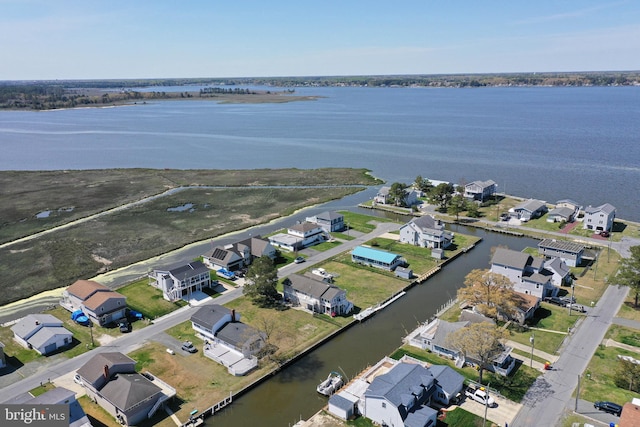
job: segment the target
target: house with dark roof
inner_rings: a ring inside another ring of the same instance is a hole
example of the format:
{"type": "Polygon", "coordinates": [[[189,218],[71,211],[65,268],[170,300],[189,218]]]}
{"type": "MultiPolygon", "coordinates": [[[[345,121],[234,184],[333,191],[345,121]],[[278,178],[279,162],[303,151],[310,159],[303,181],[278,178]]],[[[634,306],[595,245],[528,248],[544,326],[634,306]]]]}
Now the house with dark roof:
{"type": "Polygon", "coordinates": [[[565,207],[556,207],[548,212],[546,221],[551,223],[560,222],[564,222],[568,223],[574,221],[576,213],[573,209],[565,207]]]}
{"type": "Polygon", "coordinates": [[[345,291],[334,285],[327,282],[296,274],[292,274],[283,281],[284,299],[293,305],[302,307],[314,313],[318,313],[327,314],[332,316],[349,314],[353,309],[353,303],[347,300],[345,291]]]}
{"type": "Polygon", "coordinates": [[[452,242],[454,236],[452,232],[445,230],[444,224],[430,215],[425,215],[412,219],[400,228],[400,237],[399,242],[406,243],[427,248],[447,248],[452,242]]]}
{"type": "Polygon", "coordinates": [[[237,242],[222,246],[213,247],[212,250],[203,255],[203,262],[210,268],[217,270],[223,268],[232,271],[237,271],[249,266],[255,259],[265,255],[275,260],[276,255],[276,248],[267,240],[263,239],[258,235],[237,242]]]}
{"type": "Polygon", "coordinates": [[[121,425],[136,425],[152,416],[170,398],[176,395],[175,389],[151,374],[142,375],[135,371],[135,361],[122,353],[116,352],[97,353],[90,360],[77,370],[77,374],[81,377],[88,396],[115,418],[121,425]]]}
{"type": "Polygon", "coordinates": [[[164,267],[153,270],[149,275],[152,280],[151,285],[159,289],[163,292],[163,298],[169,301],[176,301],[182,299],[189,299],[194,292],[201,292],[204,287],[210,287],[211,284],[210,271],[201,261],[192,261],[192,262],[171,267],[164,267]]]}
{"type": "Polygon", "coordinates": [[[365,265],[390,271],[394,270],[397,266],[405,266],[406,262],[400,255],[364,246],[357,246],[351,251],[352,262],[365,265]]]}
{"type": "Polygon", "coordinates": [[[73,334],[63,326],[64,323],[55,317],[49,314],[30,314],[21,319],[11,327],[15,340],[21,345],[26,348],[35,350],[42,355],[48,355],[58,350],[68,346],[72,343],[73,334]]]}
{"type": "Polygon", "coordinates": [[[76,399],[76,393],[63,387],[56,387],[44,393],[34,397],[31,393],[27,392],[18,395],[3,403],[15,405],[68,405],[68,423],[69,427],[92,427],[92,424],[77,400],[76,399]]]}
{"type": "Polygon", "coordinates": [[[520,203],[510,210],[511,216],[519,220],[524,222],[540,217],[546,213],[548,209],[544,201],[537,200],[533,199],[529,199],[520,203]]]}
{"type": "Polygon", "coordinates": [[[510,280],[513,285],[513,290],[525,294],[530,294],[540,298],[548,297],[557,295],[558,289],[552,282],[553,273],[544,268],[544,258],[534,257],[526,253],[498,247],[494,253],[491,262],[491,272],[504,275],[510,280]]]}
{"type": "Polygon", "coordinates": [[[568,266],[573,267],[579,266],[582,262],[582,258],[584,254],[585,248],[582,244],[569,241],[545,238],[538,243],[538,253],[547,259],[558,258],[565,262],[568,266]]]}
{"type": "Polygon", "coordinates": [[[333,211],[325,211],[314,216],[306,218],[306,221],[320,226],[327,232],[335,232],[344,230],[345,226],[344,219],[344,215],[333,211]]]}
{"type": "Polygon", "coordinates": [[[465,198],[478,201],[483,202],[496,194],[497,184],[492,180],[487,180],[485,181],[475,181],[468,183],[464,186],[464,196],[465,198]]]}
{"type": "Polygon", "coordinates": [[[583,228],[595,231],[610,231],[612,230],[616,215],[616,208],[608,203],[595,207],[589,206],[584,209],[583,228]]]}
{"type": "Polygon", "coordinates": [[[257,359],[255,355],[266,346],[266,334],[250,326],[240,322],[240,314],[223,306],[215,304],[210,304],[200,307],[191,317],[192,327],[200,337],[205,340],[204,352],[206,356],[227,367],[230,373],[237,375],[243,375],[257,366],[257,359]]]}
{"type": "Polygon", "coordinates": [[[89,280],[78,280],[68,287],[63,292],[63,298],[60,302],[60,305],[71,312],[81,310],[92,322],[102,326],[119,320],[126,317],[126,297],[97,282],[89,280]]]}
{"type": "MultiPolygon", "coordinates": [[[[477,360],[470,354],[466,356],[449,344],[448,337],[455,332],[470,325],[472,322],[468,321],[450,322],[435,318],[433,321],[420,325],[402,340],[409,345],[432,352],[456,361],[456,366],[461,367],[466,363],[477,363],[477,360]]],[[[501,353],[491,361],[493,362],[485,369],[503,376],[508,376],[515,366],[515,360],[511,355],[512,348],[507,346],[501,346],[501,353]]]]}

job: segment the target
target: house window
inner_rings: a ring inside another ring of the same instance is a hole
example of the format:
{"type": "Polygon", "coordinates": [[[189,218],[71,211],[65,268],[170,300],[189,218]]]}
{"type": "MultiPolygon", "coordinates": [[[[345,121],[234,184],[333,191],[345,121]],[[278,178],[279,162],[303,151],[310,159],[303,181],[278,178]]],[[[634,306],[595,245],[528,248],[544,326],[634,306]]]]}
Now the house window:
{"type": "Polygon", "coordinates": [[[382,408],[386,408],[386,402],[382,402],[382,408]]]}

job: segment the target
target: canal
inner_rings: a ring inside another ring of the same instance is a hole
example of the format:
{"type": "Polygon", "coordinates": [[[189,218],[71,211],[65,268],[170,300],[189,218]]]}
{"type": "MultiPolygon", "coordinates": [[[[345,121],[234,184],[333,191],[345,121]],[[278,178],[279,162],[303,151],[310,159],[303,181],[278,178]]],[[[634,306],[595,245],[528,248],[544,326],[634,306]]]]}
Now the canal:
{"type": "MultiPolygon", "coordinates": [[[[454,232],[476,235],[484,239],[474,249],[459,257],[426,282],[409,290],[407,294],[368,320],[351,328],[297,361],[235,401],[223,411],[207,419],[207,425],[236,426],[291,426],[300,419],[307,419],[327,404],[327,398],[318,395],[315,388],[331,371],[338,371],[351,378],[400,346],[402,338],[419,324],[431,318],[441,306],[455,297],[457,289],[463,284],[464,278],[471,270],[489,268],[492,247],[505,246],[515,250],[520,250],[528,246],[537,246],[537,240],[517,237],[454,225],[449,228],[454,232]]],[[[345,209],[346,205],[333,207],[329,209],[345,209]]],[[[371,211],[364,209],[364,213],[376,215],[371,211]]]]}

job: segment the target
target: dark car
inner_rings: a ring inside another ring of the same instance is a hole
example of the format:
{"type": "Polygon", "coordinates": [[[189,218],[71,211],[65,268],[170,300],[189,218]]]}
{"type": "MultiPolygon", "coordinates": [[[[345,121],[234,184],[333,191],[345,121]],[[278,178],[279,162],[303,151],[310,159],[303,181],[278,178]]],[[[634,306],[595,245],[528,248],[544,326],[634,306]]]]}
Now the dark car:
{"type": "Polygon", "coordinates": [[[197,352],[197,348],[195,347],[191,341],[184,341],[186,342],[183,342],[181,349],[189,353],[195,353],[197,352]]]}
{"type": "Polygon", "coordinates": [[[623,407],[615,403],[607,401],[598,401],[594,403],[594,408],[598,409],[598,410],[613,414],[617,416],[620,416],[623,407]]]}
{"type": "Polygon", "coordinates": [[[118,325],[120,332],[125,333],[127,333],[131,331],[131,327],[130,323],[126,322],[122,322],[118,324],[118,325]]]}
{"type": "Polygon", "coordinates": [[[601,231],[600,234],[600,236],[607,238],[611,235],[610,234],[608,231],[601,231]]]}
{"type": "Polygon", "coordinates": [[[564,306],[566,306],[566,302],[564,302],[561,298],[557,297],[546,297],[545,296],[544,301],[555,305],[564,306]]]}

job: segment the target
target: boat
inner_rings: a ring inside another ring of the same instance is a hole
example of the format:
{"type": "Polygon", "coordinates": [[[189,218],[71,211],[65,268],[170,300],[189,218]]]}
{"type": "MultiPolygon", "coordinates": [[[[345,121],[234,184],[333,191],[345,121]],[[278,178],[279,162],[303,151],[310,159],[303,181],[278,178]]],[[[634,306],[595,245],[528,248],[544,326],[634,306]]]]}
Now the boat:
{"type": "Polygon", "coordinates": [[[334,393],[343,385],[343,381],[342,377],[338,372],[332,371],[325,380],[320,383],[317,387],[317,392],[323,395],[328,396],[332,395],[334,393]]]}

